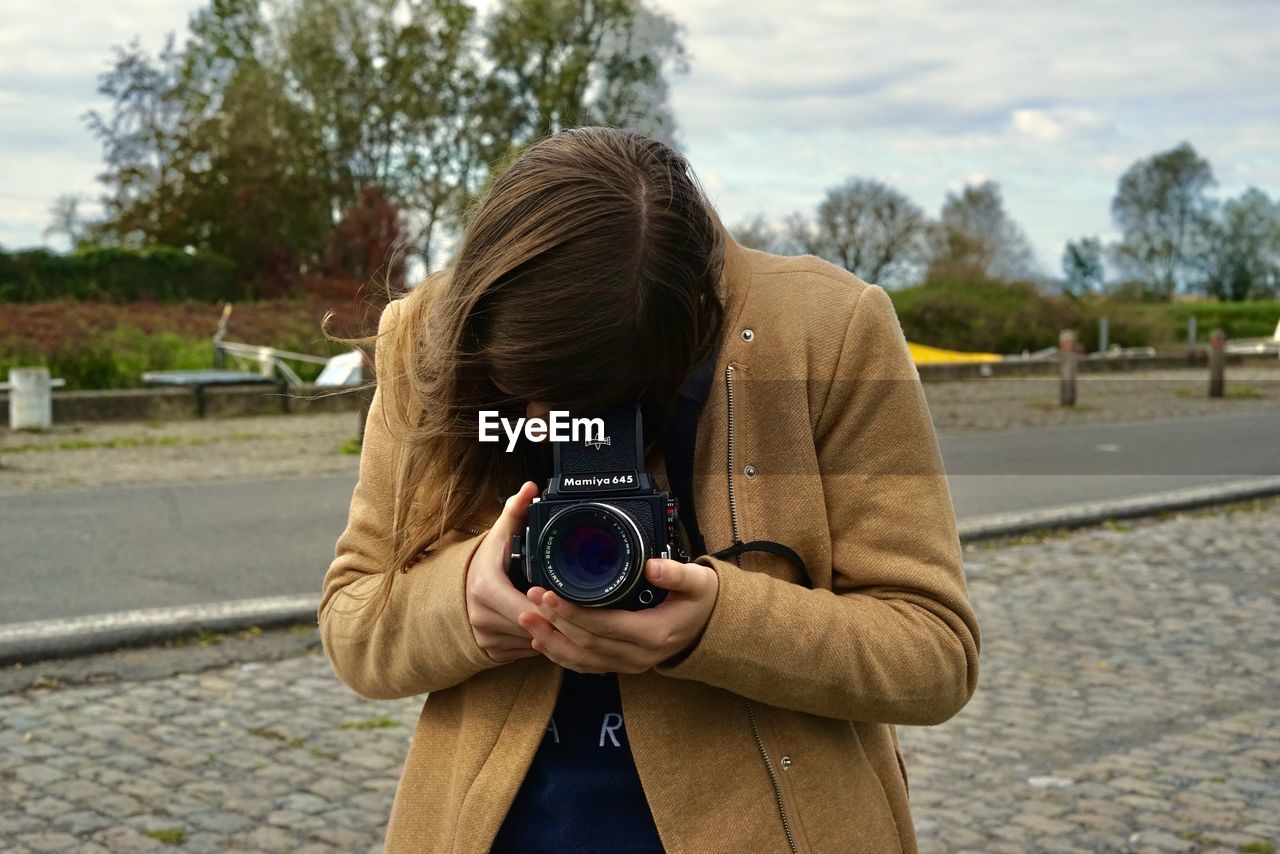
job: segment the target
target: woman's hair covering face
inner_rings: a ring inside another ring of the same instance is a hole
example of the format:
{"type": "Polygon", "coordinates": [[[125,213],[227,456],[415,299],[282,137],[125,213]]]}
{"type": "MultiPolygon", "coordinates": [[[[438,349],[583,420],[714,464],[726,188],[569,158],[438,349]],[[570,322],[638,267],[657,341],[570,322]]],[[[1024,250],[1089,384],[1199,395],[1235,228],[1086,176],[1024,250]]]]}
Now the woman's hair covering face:
{"type": "Polygon", "coordinates": [[[545,446],[523,441],[514,453],[477,441],[479,409],[523,410],[525,401],[538,401],[579,416],[622,401],[639,400],[652,420],[648,435],[656,436],[670,413],[683,378],[719,335],[724,312],[718,291],[725,250],[720,222],[683,156],[667,144],[627,131],[600,126],[565,130],[532,144],[496,181],[469,214],[460,246],[451,266],[421,285],[433,295],[408,295],[387,350],[422,406],[408,415],[406,452],[398,480],[413,498],[397,502],[397,560],[473,519],[490,515],[525,481],[547,475],[545,446]]]}

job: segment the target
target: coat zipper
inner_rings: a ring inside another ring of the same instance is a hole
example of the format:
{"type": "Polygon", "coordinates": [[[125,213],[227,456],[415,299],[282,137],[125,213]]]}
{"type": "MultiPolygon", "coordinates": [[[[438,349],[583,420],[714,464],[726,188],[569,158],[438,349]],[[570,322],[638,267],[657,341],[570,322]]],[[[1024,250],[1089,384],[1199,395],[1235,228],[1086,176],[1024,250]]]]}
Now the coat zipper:
{"type": "MultiPolygon", "coordinates": [[[[727,365],[725,373],[728,416],[727,420],[728,428],[727,446],[728,466],[728,490],[733,544],[739,542],[739,528],[736,501],[734,493],[734,468],[735,464],[734,445],[734,431],[733,427],[734,413],[733,374],[735,369],[733,365],[727,365]]],[[[741,555],[735,555],[735,562],[741,567],[741,555]]]]}
{"type": "MultiPolygon", "coordinates": [[[[780,782],[777,772],[769,756],[759,729],[753,703],[749,700],[744,700],[754,740],[765,766],[773,788],[781,822],[792,854],[799,854],[797,848],[784,801],[780,782]]],[[[734,412],[733,378],[734,365],[727,365],[725,374],[728,417],[727,455],[728,459],[728,489],[733,543],[740,542],[737,508],[734,492],[734,432],[733,428],[734,412]]],[[[735,559],[740,567],[742,558],[738,554],[735,559]]]]}
{"type": "Polygon", "coordinates": [[[759,730],[752,702],[747,699],[746,704],[753,735],[774,789],[775,797],[783,827],[791,853],[798,854],[798,851],[787,814],[781,790],[780,780],[768,754],[759,730]]]}

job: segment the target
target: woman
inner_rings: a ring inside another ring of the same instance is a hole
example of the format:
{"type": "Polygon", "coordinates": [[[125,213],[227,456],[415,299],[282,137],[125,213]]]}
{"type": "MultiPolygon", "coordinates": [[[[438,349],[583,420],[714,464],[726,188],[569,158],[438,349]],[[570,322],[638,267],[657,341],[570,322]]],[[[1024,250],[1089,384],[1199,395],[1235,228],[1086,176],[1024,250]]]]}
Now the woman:
{"type": "Polygon", "coordinates": [[[915,851],[907,779],[894,725],[942,723],[964,707],[976,688],[980,632],[967,595],[951,499],[926,401],[891,303],[883,289],[814,257],[782,257],[741,247],[727,234],[678,153],[661,143],[612,128],[580,128],[541,140],[501,175],[470,217],[453,265],[387,307],[376,340],[378,377],[348,524],[337,542],[318,615],[325,651],[341,680],[367,699],[429,694],[410,747],[387,830],[386,851],[915,851]],[[697,424],[692,493],[706,550],[690,563],[652,559],[644,568],[650,582],[671,592],[663,605],[637,612],[576,607],[535,586],[523,595],[504,576],[511,539],[549,470],[545,444],[522,442],[515,454],[477,440],[478,410],[583,412],[623,400],[641,400],[655,441],[647,442],[648,469],[661,489],[668,485],[659,440],[685,377],[703,359],[714,361],[714,380],[697,424]],[[732,543],[762,540],[786,545],[798,562],[765,551],[713,557],[732,543]]]}

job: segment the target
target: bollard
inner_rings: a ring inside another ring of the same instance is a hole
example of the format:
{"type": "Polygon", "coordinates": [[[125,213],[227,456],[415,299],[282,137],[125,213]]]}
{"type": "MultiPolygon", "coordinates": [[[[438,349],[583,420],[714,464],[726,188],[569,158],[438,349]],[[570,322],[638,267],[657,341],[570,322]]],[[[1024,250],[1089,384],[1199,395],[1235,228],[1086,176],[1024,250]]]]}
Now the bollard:
{"type": "Polygon", "coordinates": [[[257,357],[260,375],[264,377],[270,377],[274,376],[275,366],[272,347],[258,347],[257,357]]]}
{"type": "Polygon", "coordinates": [[[1226,335],[1221,328],[1214,328],[1209,337],[1209,398],[1220,398],[1224,396],[1225,350],[1226,335]]]}
{"type": "Polygon", "coordinates": [[[66,381],[60,378],[50,380],[48,367],[29,367],[25,368],[9,368],[9,382],[0,386],[9,390],[9,425],[11,430],[28,429],[48,430],[52,425],[52,388],[63,386],[66,381]]]}
{"type": "Polygon", "coordinates": [[[1061,331],[1059,341],[1060,393],[1060,406],[1074,406],[1076,401],[1077,345],[1075,331],[1069,329],[1061,331]]]}
{"type": "Polygon", "coordinates": [[[1187,325],[1187,345],[1190,349],[1195,347],[1197,335],[1197,320],[1195,315],[1189,315],[1187,325]]]}
{"type": "Polygon", "coordinates": [[[1098,352],[1105,354],[1109,344],[1109,320],[1106,316],[1099,318],[1099,337],[1098,352]]]}

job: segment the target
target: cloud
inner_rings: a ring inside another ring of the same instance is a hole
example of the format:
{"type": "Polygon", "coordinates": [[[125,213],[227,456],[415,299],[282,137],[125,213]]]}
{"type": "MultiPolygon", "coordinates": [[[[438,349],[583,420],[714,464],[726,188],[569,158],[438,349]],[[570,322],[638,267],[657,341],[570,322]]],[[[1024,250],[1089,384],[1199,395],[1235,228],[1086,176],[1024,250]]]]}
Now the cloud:
{"type": "MultiPolygon", "coordinates": [[[[671,94],[682,143],[726,220],[732,223],[758,211],[779,218],[792,210],[812,210],[827,188],[853,175],[884,179],[936,214],[948,189],[977,174],[999,180],[1008,209],[1022,223],[1048,271],[1055,271],[1065,239],[1110,232],[1109,201],[1120,173],[1133,161],[1187,140],[1212,162],[1223,194],[1235,194],[1251,183],[1280,196],[1280,52],[1280,20],[1272,0],[1151,0],[957,4],[931,0],[856,5],[844,0],[647,0],[682,22],[691,72],[672,81],[671,94]]],[[[199,0],[120,0],[116,2],[8,0],[0,51],[0,244],[38,243],[49,204],[63,191],[94,195],[99,152],[80,116],[99,103],[95,78],[111,61],[111,48],[139,35],[149,50],[159,49],[166,30],[182,31],[199,0]]]]}
{"type": "Polygon", "coordinates": [[[1083,135],[1110,131],[1113,127],[1106,117],[1092,110],[1066,107],[1056,107],[1048,109],[1027,108],[1014,110],[1012,114],[1013,127],[1019,133],[1032,139],[1047,142],[1054,142],[1071,135],[1083,135]]]}

